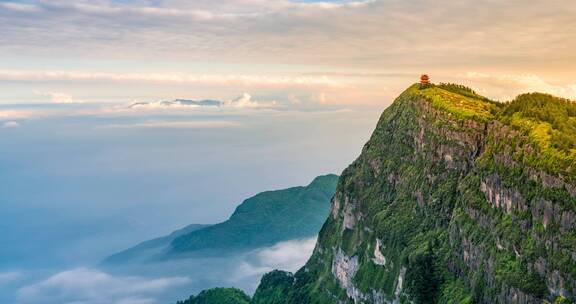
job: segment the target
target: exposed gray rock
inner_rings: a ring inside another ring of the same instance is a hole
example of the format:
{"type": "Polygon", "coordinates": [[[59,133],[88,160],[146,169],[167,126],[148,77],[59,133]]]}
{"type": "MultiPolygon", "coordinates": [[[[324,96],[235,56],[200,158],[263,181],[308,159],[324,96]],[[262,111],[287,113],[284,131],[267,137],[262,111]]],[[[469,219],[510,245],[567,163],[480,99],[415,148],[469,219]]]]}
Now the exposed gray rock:
{"type": "Polygon", "coordinates": [[[576,218],[576,214],[574,212],[570,211],[564,211],[563,213],[562,211],[561,224],[561,228],[563,232],[572,231],[575,227],[576,218]]]}
{"type": "Polygon", "coordinates": [[[355,227],[357,222],[357,218],[354,212],[354,206],[349,203],[348,203],[344,205],[343,216],[344,214],[343,228],[346,229],[353,230],[355,227]]]}
{"type": "Polygon", "coordinates": [[[405,267],[401,267],[397,281],[395,290],[394,294],[395,298],[393,302],[395,304],[399,304],[400,302],[400,297],[402,293],[403,289],[403,285],[406,272],[406,268],[405,267]]]}
{"type": "Polygon", "coordinates": [[[520,290],[516,288],[510,287],[512,288],[504,288],[501,292],[498,297],[498,303],[517,304],[540,304],[541,301],[531,296],[526,294],[520,290]]]}
{"type": "Polygon", "coordinates": [[[480,189],[485,195],[487,201],[491,203],[493,207],[503,209],[506,213],[511,214],[513,210],[528,211],[528,206],[526,201],[517,189],[510,189],[503,186],[500,177],[496,174],[492,174],[485,177],[481,182],[480,189]]]}
{"type": "Polygon", "coordinates": [[[340,210],[340,201],[338,198],[338,196],[334,196],[334,197],[331,202],[331,214],[334,220],[335,219],[336,219],[340,210]]]}
{"type": "Polygon", "coordinates": [[[354,303],[358,303],[366,297],[354,286],[353,279],[357,272],[359,267],[358,256],[349,257],[345,254],[341,248],[337,248],[339,249],[334,249],[334,256],[332,264],[332,273],[342,288],[346,290],[346,294],[352,299],[353,299],[354,303]]]}
{"type": "Polygon", "coordinates": [[[380,250],[380,246],[382,245],[380,239],[376,238],[376,242],[374,250],[374,258],[372,258],[372,260],[376,265],[385,266],[386,264],[386,257],[382,254],[380,250]]]}

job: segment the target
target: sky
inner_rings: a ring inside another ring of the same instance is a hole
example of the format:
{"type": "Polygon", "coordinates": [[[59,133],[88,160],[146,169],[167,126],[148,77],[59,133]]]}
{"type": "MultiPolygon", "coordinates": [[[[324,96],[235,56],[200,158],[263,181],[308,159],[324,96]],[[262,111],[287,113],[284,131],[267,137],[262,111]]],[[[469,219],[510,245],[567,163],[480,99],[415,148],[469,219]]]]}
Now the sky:
{"type": "MultiPolygon", "coordinates": [[[[458,82],[496,100],[507,101],[524,92],[540,91],[576,100],[576,6],[572,0],[459,0],[355,0],[325,1],[255,0],[188,1],[178,0],[0,0],[0,302],[35,303],[49,295],[57,304],[89,299],[86,303],[155,303],[173,289],[200,288],[195,276],[170,272],[157,278],[146,273],[111,273],[95,266],[103,257],[141,242],[193,223],[214,223],[226,219],[238,204],[257,192],[308,184],[317,175],[340,172],[358,156],[382,112],[401,92],[427,72],[433,82],[458,82]],[[109,286],[134,286],[114,290],[109,286]],[[103,298],[88,296],[103,293],[103,298]]],[[[254,252],[250,259],[236,261],[245,274],[254,274],[245,287],[250,290],[260,273],[277,265],[295,269],[307,258],[299,255],[296,262],[275,258],[282,252],[311,252],[311,242],[301,240],[254,252]]]]}
{"type": "Polygon", "coordinates": [[[0,87],[3,103],[52,102],[109,102],[179,98],[230,100],[245,92],[267,101],[331,104],[364,104],[385,106],[422,73],[429,73],[433,81],[452,81],[469,85],[492,98],[507,100],[525,91],[543,91],[576,99],[576,83],[573,72],[576,68],[576,32],[569,29],[576,27],[576,8],[571,0],[512,0],[508,1],[480,0],[445,1],[417,0],[314,1],[264,0],[183,1],[179,0],[122,0],[108,1],[25,0],[21,1],[0,1],[0,87]]]}

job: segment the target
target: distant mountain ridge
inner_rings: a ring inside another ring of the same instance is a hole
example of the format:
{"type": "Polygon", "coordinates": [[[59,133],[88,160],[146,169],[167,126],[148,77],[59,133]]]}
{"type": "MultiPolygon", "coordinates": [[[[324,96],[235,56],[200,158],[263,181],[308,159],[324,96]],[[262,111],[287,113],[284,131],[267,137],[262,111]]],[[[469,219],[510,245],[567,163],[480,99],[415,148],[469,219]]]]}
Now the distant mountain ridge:
{"type": "Polygon", "coordinates": [[[335,192],[338,176],[332,174],[317,177],[308,185],[279,190],[262,192],[246,200],[238,206],[229,219],[221,223],[213,225],[190,225],[174,232],[169,235],[144,242],[104,259],[105,264],[115,264],[133,262],[144,262],[153,260],[170,258],[181,254],[205,252],[222,253],[254,249],[260,247],[269,246],[279,242],[295,239],[308,238],[317,235],[329,211],[331,198],[335,192]]]}
{"type": "Polygon", "coordinates": [[[240,249],[253,248],[272,245],[281,241],[308,237],[316,235],[319,231],[323,222],[329,211],[329,202],[335,191],[338,176],[332,174],[315,178],[308,186],[293,187],[281,190],[263,192],[248,199],[238,206],[232,215],[227,221],[177,237],[171,243],[172,253],[184,252],[207,249],[240,249]]]}
{"type": "Polygon", "coordinates": [[[160,107],[172,107],[176,106],[191,107],[218,107],[224,104],[224,102],[216,100],[206,99],[208,100],[201,100],[179,99],[168,101],[146,102],[137,102],[130,105],[129,108],[133,109],[134,108],[160,107]]]}
{"type": "Polygon", "coordinates": [[[211,225],[197,224],[191,224],[181,229],[177,230],[166,236],[161,237],[145,241],[133,247],[110,256],[105,259],[104,263],[113,264],[121,263],[130,261],[134,262],[152,255],[161,253],[163,249],[170,245],[173,240],[178,237],[210,226],[211,225]]]}

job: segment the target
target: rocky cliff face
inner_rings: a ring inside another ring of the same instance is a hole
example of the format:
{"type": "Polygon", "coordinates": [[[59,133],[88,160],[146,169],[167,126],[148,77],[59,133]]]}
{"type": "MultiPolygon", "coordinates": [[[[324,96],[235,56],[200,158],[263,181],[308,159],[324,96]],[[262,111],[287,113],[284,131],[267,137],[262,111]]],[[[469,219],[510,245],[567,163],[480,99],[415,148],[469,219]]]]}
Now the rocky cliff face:
{"type": "MultiPolygon", "coordinates": [[[[525,96],[510,104],[494,103],[463,87],[454,85],[426,86],[414,85],[402,94],[383,114],[372,136],[359,157],[341,176],[329,217],[322,229],[313,255],[306,265],[294,275],[286,274],[281,287],[286,295],[279,303],[539,303],[545,301],[572,302],[576,295],[576,194],[575,190],[576,146],[555,141],[559,133],[576,131],[576,106],[571,102],[539,94],[525,96]],[[559,108],[568,124],[556,124],[554,118],[533,116],[532,99],[542,101],[550,108],[559,108]]],[[[266,296],[276,286],[265,278],[254,297],[256,303],[266,303],[266,296]]]]}

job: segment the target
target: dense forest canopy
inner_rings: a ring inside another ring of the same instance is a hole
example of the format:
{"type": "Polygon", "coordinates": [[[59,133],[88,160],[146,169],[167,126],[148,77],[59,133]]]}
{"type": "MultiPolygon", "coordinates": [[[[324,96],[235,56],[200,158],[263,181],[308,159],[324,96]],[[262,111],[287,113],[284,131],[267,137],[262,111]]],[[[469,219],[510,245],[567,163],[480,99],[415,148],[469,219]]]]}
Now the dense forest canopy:
{"type": "Polygon", "coordinates": [[[572,101],[547,94],[539,93],[530,93],[521,95],[506,105],[502,114],[508,121],[516,119],[517,120],[521,119],[548,124],[547,129],[550,140],[550,145],[554,148],[567,152],[576,148],[576,103],[572,101]]]}

